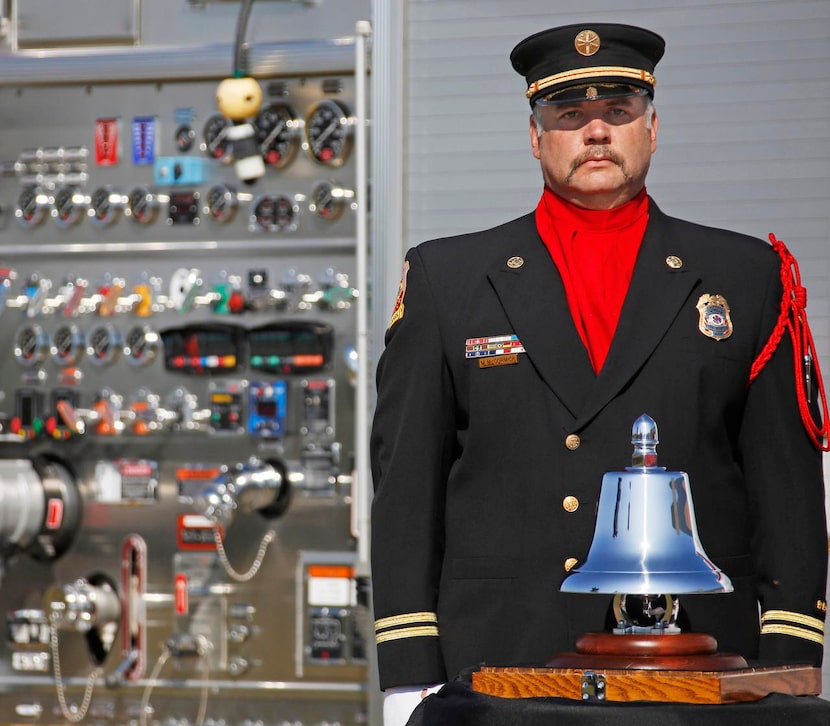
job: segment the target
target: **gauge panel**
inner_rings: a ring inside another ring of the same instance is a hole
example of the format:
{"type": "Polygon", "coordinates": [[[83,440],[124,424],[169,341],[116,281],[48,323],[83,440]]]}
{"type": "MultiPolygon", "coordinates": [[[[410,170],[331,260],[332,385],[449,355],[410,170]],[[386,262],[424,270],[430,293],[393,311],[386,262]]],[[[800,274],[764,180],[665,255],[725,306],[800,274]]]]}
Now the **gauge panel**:
{"type": "Polygon", "coordinates": [[[345,105],[331,99],[323,99],[310,107],[305,120],[305,143],[304,147],[315,161],[328,167],[338,167],[343,165],[351,152],[353,141],[353,129],[354,121],[345,105]]]}
{"type": "Polygon", "coordinates": [[[51,337],[50,354],[53,361],[61,366],[73,366],[79,361],[86,349],[86,341],[83,333],[74,323],[60,324],[53,332],[51,337]]]}
{"type": "Polygon", "coordinates": [[[134,366],[141,367],[153,363],[161,347],[161,342],[159,334],[146,325],[136,325],[129,330],[125,336],[124,353],[127,362],[134,366]]]}
{"type": "Polygon", "coordinates": [[[216,222],[224,224],[228,222],[234,217],[238,207],[238,197],[235,191],[231,188],[223,184],[216,184],[209,189],[207,193],[207,200],[205,211],[209,218],[216,222]]]}
{"type": "Polygon", "coordinates": [[[43,192],[39,187],[33,186],[26,186],[21,191],[18,198],[15,210],[15,216],[19,223],[25,227],[34,227],[41,223],[47,216],[50,201],[48,195],[43,192]]]}
{"type": "Polygon", "coordinates": [[[323,180],[315,185],[311,195],[312,199],[309,208],[313,213],[322,219],[329,222],[339,219],[349,204],[348,200],[354,197],[353,192],[342,187],[331,181],[323,180]]]}
{"type": "Polygon", "coordinates": [[[114,362],[122,352],[123,344],[121,335],[112,324],[101,324],[90,330],[87,339],[87,355],[91,363],[97,366],[105,366],[114,362]]]}
{"type": "Polygon", "coordinates": [[[18,363],[25,368],[31,368],[36,366],[44,360],[49,350],[49,343],[48,338],[41,327],[36,324],[25,324],[16,332],[14,343],[14,356],[18,363]]]}
{"type": "Polygon", "coordinates": [[[253,200],[251,210],[249,228],[251,232],[295,232],[298,226],[300,210],[298,204],[292,199],[285,195],[262,195],[253,200]]]}
{"type": "Polygon", "coordinates": [[[293,161],[300,146],[300,122],[294,109],[285,102],[274,102],[264,106],[254,120],[254,124],[260,149],[263,159],[268,166],[277,169],[285,168],[293,161]]]}
{"type": "Polygon", "coordinates": [[[155,220],[158,215],[159,204],[157,196],[151,192],[149,188],[145,186],[137,186],[131,190],[128,196],[127,211],[134,222],[144,225],[151,224],[155,220]]]}
{"type": "Polygon", "coordinates": [[[91,195],[87,212],[91,222],[96,225],[104,227],[113,224],[118,218],[124,207],[124,203],[122,195],[118,193],[108,186],[102,186],[94,190],[91,195]]]}
{"type": "Polygon", "coordinates": [[[204,153],[212,159],[221,160],[230,157],[231,144],[228,134],[229,128],[233,125],[231,120],[218,113],[209,116],[203,128],[203,140],[201,144],[201,148],[204,153]]]}
{"type": "Polygon", "coordinates": [[[178,126],[174,135],[174,142],[177,149],[181,152],[186,152],[191,150],[195,142],[196,136],[196,131],[188,124],[183,124],[178,126]]]}
{"type": "Polygon", "coordinates": [[[73,225],[79,221],[86,212],[87,204],[87,197],[75,186],[68,185],[60,188],[55,192],[51,214],[58,225],[62,227],[68,227],[73,225]]]}

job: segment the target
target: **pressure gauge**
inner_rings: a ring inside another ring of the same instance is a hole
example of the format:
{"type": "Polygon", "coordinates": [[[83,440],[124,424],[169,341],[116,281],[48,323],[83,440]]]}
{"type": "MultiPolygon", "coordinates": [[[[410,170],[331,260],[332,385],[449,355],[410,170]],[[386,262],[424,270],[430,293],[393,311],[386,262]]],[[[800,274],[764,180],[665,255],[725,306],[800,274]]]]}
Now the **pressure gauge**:
{"type": "Polygon", "coordinates": [[[87,213],[93,223],[103,227],[114,223],[124,207],[124,203],[122,195],[116,192],[110,186],[103,186],[94,190],[90,198],[90,204],[87,213]]]}
{"type": "Polygon", "coordinates": [[[274,102],[264,107],[255,118],[254,123],[263,159],[268,165],[278,169],[284,168],[294,159],[300,143],[299,133],[300,123],[294,110],[286,103],[274,102]]]}
{"type": "Polygon", "coordinates": [[[194,129],[188,124],[182,124],[175,130],[174,139],[177,150],[181,152],[185,152],[190,151],[195,141],[196,133],[194,129]]]}
{"type": "Polygon", "coordinates": [[[159,206],[158,198],[146,186],[137,186],[129,193],[127,207],[127,212],[136,223],[144,225],[152,223],[156,218],[158,214],[159,206]]]}
{"type": "Polygon", "coordinates": [[[223,159],[229,155],[230,147],[230,141],[228,137],[228,132],[232,124],[231,120],[218,113],[208,117],[203,130],[203,141],[200,148],[210,157],[218,160],[223,159]]]}
{"type": "Polygon", "coordinates": [[[14,357],[20,365],[27,368],[31,368],[43,361],[49,349],[48,338],[40,326],[35,324],[28,324],[21,327],[17,332],[14,342],[14,357]]]}
{"type": "Polygon", "coordinates": [[[124,352],[127,362],[136,366],[146,366],[155,359],[160,348],[160,336],[147,325],[136,325],[127,332],[125,339],[124,352]]]}
{"type": "Polygon", "coordinates": [[[110,324],[103,324],[94,328],[89,332],[87,346],[87,354],[91,362],[96,365],[101,366],[107,365],[113,362],[117,358],[123,347],[120,333],[110,324]]]}
{"type": "Polygon", "coordinates": [[[80,220],[84,213],[87,205],[87,200],[84,194],[76,187],[71,185],[60,187],[56,192],[53,201],[53,205],[51,213],[57,224],[62,227],[67,227],[71,226],[80,220]]]}
{"type": "Polygon", "coordinates": [[[352,190],[345,189],[330,181],[321,181],[314,188],[311,195],[312,200],[309,206],[310,210],[325,221],[334,221],[340,217],[354,195],[352,190]]]}
{"type": "Polygon", "coordinates": [[[26,227],[33,227],[41,223],[47,215],[50,198],[36,186],[27,186],[20,192],[15,211],[15,216],[20,223],[26,227]]]}
{"type": "Polygon", "coordinates": [[[73,366],[78,362],[85,350],[85,338],[81,330],[75,325],[70,323],[61,325],[54,330],[51,341],[50,352],[53,361],[61,366],[73,366]]]}
{"type": "Polygon", "coordinates": [[[337,167],[343,164],[351,151],[354,120],[344,105],[331,99],[323,99],[310,108],[305,120],[306,148],[314,160],[321,164],[332,167],[337,167]]]}
{"type": "Polygon", "coordinates": [[[292,232],[296,230],[299,222],[299,207],[294,200],[284,195],[262,195],[253,200],[249,229],[253,231],[278,232],[292,232]]]}
{"type": "Polygon", "coordinates": [[[207,193],[207,203],[205,211],[212,220],[221,223],[227,223],[234,215],[238,206],[238,198],[235,192],[230,188],[223,184],[218,184],[211,187],[207,193]]]}

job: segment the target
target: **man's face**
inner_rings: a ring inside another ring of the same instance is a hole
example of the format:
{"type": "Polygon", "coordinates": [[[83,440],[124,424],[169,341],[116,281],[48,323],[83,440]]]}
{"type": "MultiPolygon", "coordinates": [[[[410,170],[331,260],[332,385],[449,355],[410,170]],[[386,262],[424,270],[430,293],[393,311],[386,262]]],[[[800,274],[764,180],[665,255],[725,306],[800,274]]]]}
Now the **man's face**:
{"type": "Polygon", "coordinates": [[[588,209],[607,209],[618,206],[633,198],[643,188],[652,155],[656,149],[658,119],[654,112],[650,124],[646,112],[648,99],[642,95],[621,98],[567,103],[541,107],[542,133],[538,136],[535,119],[531,115],[530,132],[533,155],[540,160],[545,185],[563,199],[588,209]]]}

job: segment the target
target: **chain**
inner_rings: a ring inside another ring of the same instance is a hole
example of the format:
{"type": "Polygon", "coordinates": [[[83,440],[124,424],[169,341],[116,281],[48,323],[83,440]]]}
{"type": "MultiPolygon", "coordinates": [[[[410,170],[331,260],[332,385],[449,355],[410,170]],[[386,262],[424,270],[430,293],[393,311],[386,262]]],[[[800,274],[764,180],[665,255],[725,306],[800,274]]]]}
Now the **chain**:
{"type": "Polygon", "coordinates": [[[238,582],[246,582],[253,578],[261,567],[264,556],[270,543],[276,539],[276,532],[272,529],[265,534],[259,546],[255,559],[248,571],[244,573],[240,573],[235,570],[228,559],[223,543],[219,526],[215,525],[213,530],[214,540],[216,545],[219,558],[222,563],[224,568],[229,576],[238,582]]]}
{"type": "Polygon", "coordinates": [[[147,718],[151,693],[156,684],[160,672],[162,668],[171,655],[169,649],[165,646],[160,654],[148,679],[147,685],[142,696],[140,708],[140,726],[147,726],[147,718]]]}
{"type": "MultiPolygon", "coordinates": [[[[194,726],[202,726],[206,716],[209,691],[209,664],[208,657],[212,646],[203,635],[197,636],[198,651],[202,672],[202,682],[199,709],[194,726]]],[[[150,699],[153,690],[158,682],[158,678],[163,667],[172,654],[169,648],[165,643],[150,675],[141,700],[139,722],[141,726],[147,726],[147,716],[151,712],[150,699]]]]}
{"type": "Polygon", "coordinates": [[[100,667],[96,667],[88,676],[84,694],[80,707],[69,707],[66,700],[65,687],[62,679],[58,643],[58,629],[55,622],[61,616],[57,613],[52,613],[50,620],[50,643],[52,652],[53,666],[57,696],[61,710],[65,719],[71,722],[76,723],[84,719],[89,708],[96,681],[101,675],[103,671],[100,667]]]}

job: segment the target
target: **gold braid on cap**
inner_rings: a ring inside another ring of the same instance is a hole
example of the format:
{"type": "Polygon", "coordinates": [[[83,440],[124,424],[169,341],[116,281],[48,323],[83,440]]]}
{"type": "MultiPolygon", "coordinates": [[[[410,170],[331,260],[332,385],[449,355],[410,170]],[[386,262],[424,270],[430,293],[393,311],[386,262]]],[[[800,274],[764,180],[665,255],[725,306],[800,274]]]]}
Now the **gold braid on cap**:
{"type": "Polygon", "coordinates": [[[576,80],[582,80],[587,78],[608,77],[619,77],[639,80],[647,83],[653,87],[657,83],[654,75],[648,71],[625,67],[611,66],[599,66],[566,71],[540,79],[530,84],[526,93],[528,99],[540,91],[560,83],[576,80]]]}

